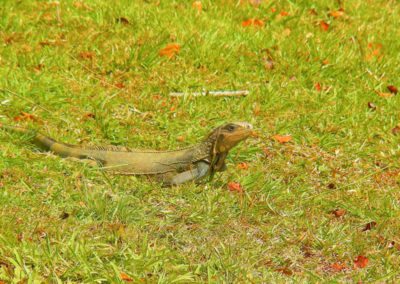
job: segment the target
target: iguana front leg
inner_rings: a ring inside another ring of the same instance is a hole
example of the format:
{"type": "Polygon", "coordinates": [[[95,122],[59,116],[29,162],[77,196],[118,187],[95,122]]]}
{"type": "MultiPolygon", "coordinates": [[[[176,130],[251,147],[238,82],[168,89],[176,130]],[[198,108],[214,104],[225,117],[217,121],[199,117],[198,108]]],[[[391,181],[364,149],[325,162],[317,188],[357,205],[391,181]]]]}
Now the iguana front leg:
{"type": "Polygon", "coordinates": [[[209,170],[209,164],[208,164],[204,162],[198,162],[194,168],[175,175],[170,178],[163,181],[164,185],[177,185],[193,180],[197,180],[203,177],[208,174],[209,170]]]}

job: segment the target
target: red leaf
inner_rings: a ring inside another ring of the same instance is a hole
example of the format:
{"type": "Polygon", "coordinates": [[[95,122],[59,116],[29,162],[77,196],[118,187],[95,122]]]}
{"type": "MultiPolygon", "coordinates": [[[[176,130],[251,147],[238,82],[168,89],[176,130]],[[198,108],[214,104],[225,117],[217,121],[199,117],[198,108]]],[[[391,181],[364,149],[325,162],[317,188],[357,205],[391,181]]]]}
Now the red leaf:
{"type": "Polygon", "coordinates": [[[321,91],[322,88],[320,83],[318,82],[314,84],[314,87],[317,91],[321,91]]]}
{"type": "Polygon", "coordinates": [[[393,85],[389,85],[388,87],[387,85],[387,88],[391,93],[396,94],[398,93],[398,91],[397,87],[393,85]]]}
{"type": "Polygon", "coordinates": [[[179,53],[180,49],[180,45],[175,43],[170,43],[164,48],[159,51],[159,55],[162,56],[168,57],[170,59],[174,57],[175,55],[179,53]]]}
{"type": "Polygon", "coordinates": [[[321,29],[323,29],[324,31],[328,31],[329,27],[329,24],[324,21],[320,21],[320,24],[319,22],[321,29]]]}
{"type": "Polygon", "coordinates": [[[281,11],[280,14],[282,16],[288,16],[289,14],[289,13],[285,11],[281,11]]]}
{"type": "Polygon", "coordinates": [[[250,167],[249,166],[246,162],[242,162],[237,165],[237,166],[239,169],[246,170],[250,167]]]}
{"type": "Polygon", "coordinates": [[[357,268],[365,268],[367,265],[369,261],[369,259],[367,257],[360,255],[354,260],[354,267],[357,268]]]}
{"type": "Polygon", "coordinates": [[[228,185],[228,189],[233,192],[243,193],[243,189],[240,183],[234,182],[229,182],[228,185]]]}
{"type": "Polygon", "coordinates": [[[346,269],[347,268],[345,264],[337,263],[335,263],[331,265],[331,269],[336,272],[340,272],[346,269]]]}
{"type": "Polygon", "coordinates": [[[125,85],[121,82],[117,82],[119,83],[115,83],[114,86],[117,88],[121,89],[125,88],[125,85]]]}
{"type": "Polygon", "coordinates": [[[292,140],[292,137],[289,135],[275,135],[271,137],[273,138],[273,139],[282,144],[285,143],[286,143],[292,140]]]}
{"type": "Polygon", "coordinates": [[[121,272],[120,275],[121,280],[128,282],[133,282],[133,279],[130,277],[125,273],[121,272]]]}
{"type": "Polygon", "coordinates": [[[264,26],[264,22],[262,20],[254,19],[249,19],[247,20],[242,22],[242,26],[244,27],[253,26],[260,27],[264,26]]]}

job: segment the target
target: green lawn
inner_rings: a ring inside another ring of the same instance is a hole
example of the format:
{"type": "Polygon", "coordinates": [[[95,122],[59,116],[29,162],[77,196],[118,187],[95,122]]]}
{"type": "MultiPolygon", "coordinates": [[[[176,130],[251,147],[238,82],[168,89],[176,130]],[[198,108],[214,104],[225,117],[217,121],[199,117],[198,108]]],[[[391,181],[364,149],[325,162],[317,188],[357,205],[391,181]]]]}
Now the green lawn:
{"type": "Polygon", "coordinates": [[[400,162],[399,137],[391,131],[399,122],[399,96],[390,95],[387,85],[400,86],[399,68],[400,56],[400,2],[379,0],[326,1],[253,1],[254,5],[245,0],[203,1],[201,13],[188,1],[167,0],[101,1],[52,1],[2,0],[0,6],[0,99],[0,122],[38,129],[56,139],[68,143],[102,145],[123,145],[135,148],[168,149],[187,146],[200,140],[213,128],[226,121],[249,121],[260,135],[237,146],[228,158],[228,170],[209,183],[186,185],[170,188],[137,177],[113,176],[87,165],[41,152],[19,135],[0,131],[0,283],[119,283],[175,283],[179,282],[248,283],[400,282],[400,162]],[[250,90],[248,97],[201,97],[171,98],[168,93],[176,91],[188,92],[204,90],[250,90]],[[159,55],[159,51],[171,43],[179,44],[180,51],[171,58],[159,55]],[[243,185],[243,193],[231,192],[226,185],[233,180],[243,185]],[[292,140],[286,143],[277,142],[274,135],[291,135],[292,140]],[[253,25],[244,27],[242,22],[254,18],[253,25]],[[237,165],[245,161],[250,168],[241,170],[237,165]]]}

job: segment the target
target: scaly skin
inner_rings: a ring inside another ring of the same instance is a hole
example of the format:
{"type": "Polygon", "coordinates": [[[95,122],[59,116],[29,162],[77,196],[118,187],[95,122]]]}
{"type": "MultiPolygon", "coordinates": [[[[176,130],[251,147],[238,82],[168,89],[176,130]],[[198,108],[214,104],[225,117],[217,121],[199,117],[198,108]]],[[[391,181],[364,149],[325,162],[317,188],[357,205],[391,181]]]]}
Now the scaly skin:
{"type": "Polygon", "coordinates": [[[225,124],[213,130],[201,143],[177,150],[161,151],[129,149],[124,147],[108,146],[77,146],[58,142],[46,136],[31,130],[23,128],[10,126],[0,125],[3,128],[32,136],[32,142],[41,148],[63,157],[71,157],[81,159],[89,159],[94,160],[101,164],[103,169],[116,174],[131,175],[143,175],[154,176],[166,185],[176,185],[193,180],[197,180],[209,174],[211,180],[215,172],[222,171],[226,169],[225,160],[229,151],[239,143],[249,137],[253,133],[251,124],[244,122],[234,122],[225,124]]]}

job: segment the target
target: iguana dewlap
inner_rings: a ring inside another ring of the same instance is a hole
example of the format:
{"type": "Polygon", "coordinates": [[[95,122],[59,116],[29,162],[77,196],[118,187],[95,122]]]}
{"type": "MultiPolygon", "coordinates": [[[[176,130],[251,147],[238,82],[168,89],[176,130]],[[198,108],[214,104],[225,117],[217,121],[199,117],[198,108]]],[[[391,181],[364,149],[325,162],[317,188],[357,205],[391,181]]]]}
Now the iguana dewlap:
{"type": "Polygon", "coordinates": [[[246,122],[235,122],[225,124],[215,129],[199,144],[176,150],[159,151],[130,149],[124,147],[110,146],[80,146],[67,144],[55,141],[53,139],[29,129],[2,125],[2,128],[8,129],[32,136],[32,142],[41,148],[63,157],[72,157],[82,159],[90,159],[99,162],[104,169],[116,174],[133,175],[142,175],[155,176],[165,184],[170,185],[175,185],[193,180],[197,180],[207,175],[213,176],[215,172],[224,170],[226,168],[225,159],[229,151],[240,142],[246,139],[253,133],[252,129],[252,125],[246,122]]]}

